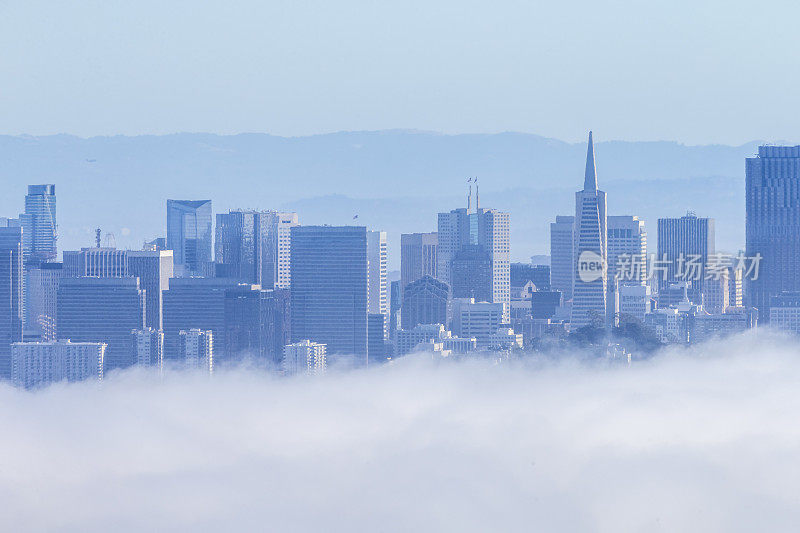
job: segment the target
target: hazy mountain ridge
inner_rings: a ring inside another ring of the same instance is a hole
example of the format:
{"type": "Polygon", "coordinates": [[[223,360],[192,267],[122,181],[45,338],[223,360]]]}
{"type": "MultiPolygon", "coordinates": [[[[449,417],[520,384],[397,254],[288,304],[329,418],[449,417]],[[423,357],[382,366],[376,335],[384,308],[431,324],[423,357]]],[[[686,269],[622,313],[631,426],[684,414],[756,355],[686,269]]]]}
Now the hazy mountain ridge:
{"type": "MultiPolygon", "coordinates": [[[[395,233],[436,229],[435,212],[460,206],[465,202],[467,176],[479,176],[483,205],[511,211],[514,255],[519,258],[547,250],[549,222],[555,214],[568,214],[573,208],[574,192],[582,182],[586,144],[572,144],[536,135],[515,133],[447,135],[430,132],[393,130],[372,132],[342,132],[304,137],[282,137],[253,133],[226,136],[199,133],[81,138],[69,135],[35,136],[0,136],[0,176],[8,191],[0,201],[0,216],[15,216],[22,208],[27,183],[53,183],[57,184],[61,250],[90,244],[95,226],[115,234],[118,246],[139,246],[142,240],[163,234],[166,198],[212,198],[216,213],[235,207],[294,207],[304,222],[352,223],[352,216],[360,213],[359,222],[395,233]]],[[[717,218],[721,247],[738,247],[743,234],[744,158],[757,152],[757,141],[740,146],[688,146],[673,142],[635,142],[613,141],[596,143],[599,183],[609,194],[609,213],[641,214],[647,220],[654,244],[656,216],[680,215],[688,209],[717,218]]]]}

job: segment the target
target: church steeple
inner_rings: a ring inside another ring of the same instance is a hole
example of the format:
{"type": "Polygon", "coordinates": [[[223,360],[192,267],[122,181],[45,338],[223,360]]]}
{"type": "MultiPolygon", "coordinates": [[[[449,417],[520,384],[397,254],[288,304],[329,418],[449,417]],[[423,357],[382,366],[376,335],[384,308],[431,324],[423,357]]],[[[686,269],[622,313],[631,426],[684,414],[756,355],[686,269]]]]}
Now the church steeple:
{"type": "Polygon", "coordinates": [[[598,189],[593,142],[592,131],[589,132],[585,174],[584,191],[593,191],[598,189]]]}

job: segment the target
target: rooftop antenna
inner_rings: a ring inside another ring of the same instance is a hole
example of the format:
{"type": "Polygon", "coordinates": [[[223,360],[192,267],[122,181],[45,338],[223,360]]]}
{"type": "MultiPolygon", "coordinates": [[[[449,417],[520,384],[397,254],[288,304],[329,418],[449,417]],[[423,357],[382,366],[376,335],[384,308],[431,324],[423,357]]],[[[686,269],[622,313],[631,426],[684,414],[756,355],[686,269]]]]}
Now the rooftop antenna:
{"type": "Polygon", "coordinates": [[[101,247],[101,230],[102,229],[98,228],[95,231],[95,237],[96,247],[99,248],[101,247]]]}
{"type": "Polygon", "coordinates": [[[472,178],[469,178],[468,181],[469,185],[469,189],[467,207],[467,213],[471,212],[470,211],[471,206],[472,186],[472,178]]]}
{"type": "Polygon", "coordinates": [[[479,209],[479,196],[478,183],[478,179],[476,176],[474,179],[476,190],[476,213],[479,209]]]}
{"type": "Polygon", "coordinates": [[[105,238],[105,247],[110,248],[116,248],[115,234],[111,233],[106,233],[105,238]]]}

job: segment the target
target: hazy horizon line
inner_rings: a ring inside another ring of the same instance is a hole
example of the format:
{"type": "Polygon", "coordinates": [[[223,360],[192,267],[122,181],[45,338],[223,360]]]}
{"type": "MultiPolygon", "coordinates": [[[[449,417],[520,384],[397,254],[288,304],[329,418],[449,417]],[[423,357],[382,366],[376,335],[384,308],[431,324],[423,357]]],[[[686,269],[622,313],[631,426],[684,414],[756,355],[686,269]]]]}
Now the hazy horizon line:
{"type": "MultiPolygon", "coordinates": [[[[36,134],[32,133],[0,133],[0,137],[23,138],[35,138],[68,137],[86,140],[113,138],[165,137],[187,135],[226,137],[253,136],[264,136],[290,140],[349,134],[392,134],[423,135],[449,137],[471,137],[513,135],[534,137],[546,141],[553,141],[572,146],[579,145],[585,145],[586,140],[580,140],[574,141],[551,137],[538,133],[510,130],[490,132],[449,132],[412,128],[386,128],[384,129],[334,130],[300,135],[283,135],[262,131],[217,132],[209,131],[177,131],[157,133],[121,133],[89,135],[89,136],[66,132],[36,134]]],[[[796,145],[792,142],[781,139],[768,141],[761,139],[752,139],[743,143],[731,144],[712,142],[705,144],[686,143],[676,139],[611,139],[607,140],[595,140],[596,144],[624,143],[631,144],[674,144],[687,147],[722,147],[741,148],[750,145],[796,145]]]]}

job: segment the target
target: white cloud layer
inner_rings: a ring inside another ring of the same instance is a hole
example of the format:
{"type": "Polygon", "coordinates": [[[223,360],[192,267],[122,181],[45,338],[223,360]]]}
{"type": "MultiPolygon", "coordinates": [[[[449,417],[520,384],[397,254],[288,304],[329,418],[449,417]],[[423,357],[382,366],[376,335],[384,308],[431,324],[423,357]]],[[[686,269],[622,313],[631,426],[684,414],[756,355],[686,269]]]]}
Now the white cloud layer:
{"type": "Polygon", "coordinates": [[[322,377],[280,380],[242,371],[223,372],[210,379],[201,375],[173,374],[162,382],[138,371],[112,375],[101,387],[90,383],[55,386],[32,393],[0,386],[0,499],[3,530],[130,531],[155,530],[236,531],[796,531],[800,525],[800,352],[792,342],[760,333],[684,351],[672,351],[628,368],[583,364],[574,360],[496,365],[486,362],[435,363],[423,357],[406,358],[394,365],[322,377]]]}

